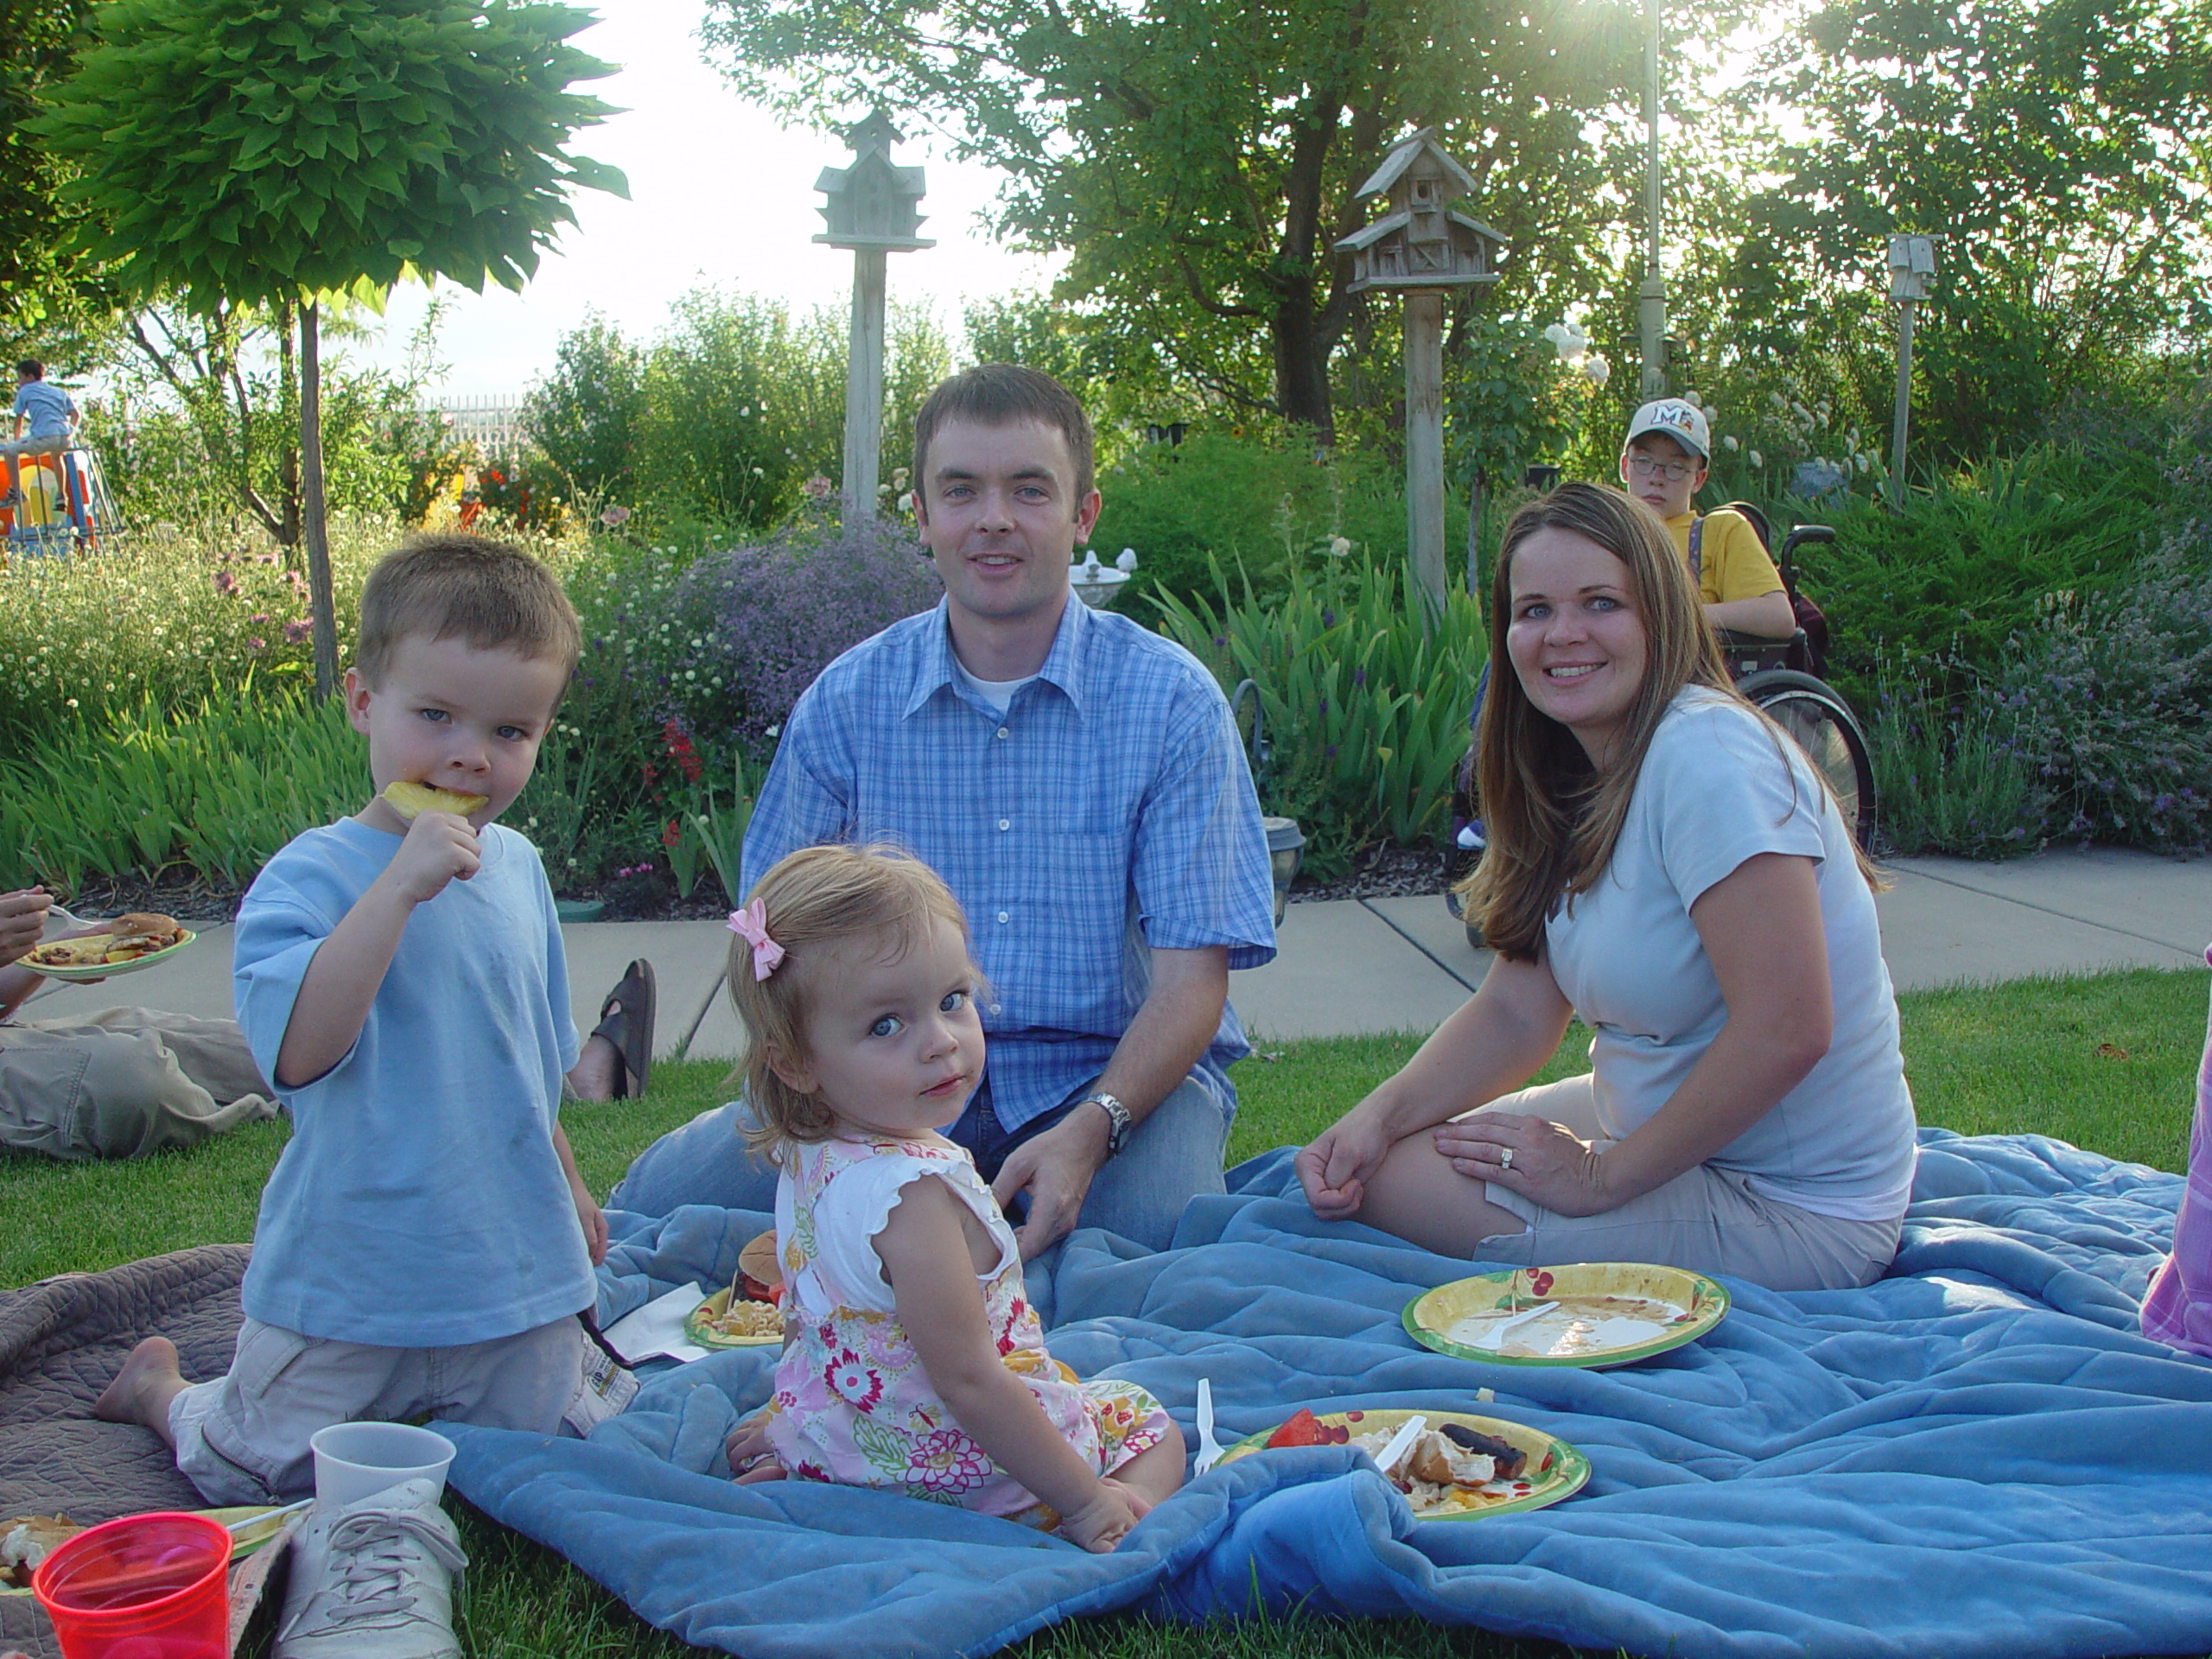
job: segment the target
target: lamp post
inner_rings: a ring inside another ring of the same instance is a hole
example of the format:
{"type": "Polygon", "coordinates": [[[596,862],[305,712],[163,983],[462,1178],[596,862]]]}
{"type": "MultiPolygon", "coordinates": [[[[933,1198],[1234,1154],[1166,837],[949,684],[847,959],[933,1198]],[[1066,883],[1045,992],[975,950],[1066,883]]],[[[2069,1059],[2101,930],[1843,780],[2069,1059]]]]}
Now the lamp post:
{"type": "Polygon", "coordinates": [[[1927,283],[1935,272],[1935,238],[1927,236],[1891,236],[1887,245],[1891,297],[1899,306],[1897,370],[1890,477],[1890,497],[1893,511],[1902,505],[1910,385],[1910,356],[1916,305],[1927,296],[1927,283]]]}
{"type": "Polygon", "coordinates": [[[924,190],[924,168],[895,165],[889,158],[890,147],[903,137],[884,112],[877,109],[844,135],[855,153],[851,166],[823,168],[815,186],[827,199],[821,211],[829,226],[814,241],[853,250],[855,259],[842,457],[842,499],[849,524],[876,512],[881,437],[887,267],[888,251],[931,248],[935,242],[915,234],[922,218],[917,208],[924,190]]]}
{"type": "Polygon", "coordinates": [[[1433,129],[1423,128],[1394,147],[1357,194],[1359,198],[1387,194],[1389,213],[1334,245],[1354,257],[1353,293],[1375,289],[1404,293],[1405,428],[1408,556],[1424,598],[1424,629],[1433,629],[1444,606],[1444,503],[1441,376],[1442,320],[1445,289],[1497,282],[1496,255],[1507,245],[1501,233],[1446,205],[1474,189],[1474,179],[1436,142],[1433,129]]]}
{"type": "Polygon", "coordinates": [[[1647,25],[1646,74],[1643,102],[1648,143],[1645,274],[1638,291],[1637,312],[1641,360],[1640,397],[1647,402],[1666,395],[1665,289],[1661,270],[1662,182],[1659,133],[1661,89],[1661,0],[1643,0],[1647,25]]]}

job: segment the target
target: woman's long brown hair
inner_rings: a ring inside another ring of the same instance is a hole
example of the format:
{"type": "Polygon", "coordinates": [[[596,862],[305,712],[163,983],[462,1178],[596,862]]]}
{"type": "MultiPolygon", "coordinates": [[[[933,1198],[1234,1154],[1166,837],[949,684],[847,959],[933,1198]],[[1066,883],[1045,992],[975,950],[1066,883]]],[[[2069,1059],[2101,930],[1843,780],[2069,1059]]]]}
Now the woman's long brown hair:
{"type": "Polygon", "coordinates": [[[1480,807],[1488,840],[1482,861],[1465,887],[1468,912],[1491,948],[1511,959],[1536,959],[1547,918],[1560,897],[1587,892],[1610,861],[1650,740],[1676,694],[1688,683],[1738,700],[1694,586],[1663,524],[1643,505],[1618,491],[1570,482],[1518,511],[1504,532],[1496,564],[1490,608],[1491,677],[1478,734],[1480,807]],[[1629,600],[1645,632],[1645,671],[1611,766],[1598,773],[1573,732],[1532,705],[1508,656],[1516,553],[1532,535],[1552,527],[1581,536],[1618,558],[1627,569],[1629,600]]]}

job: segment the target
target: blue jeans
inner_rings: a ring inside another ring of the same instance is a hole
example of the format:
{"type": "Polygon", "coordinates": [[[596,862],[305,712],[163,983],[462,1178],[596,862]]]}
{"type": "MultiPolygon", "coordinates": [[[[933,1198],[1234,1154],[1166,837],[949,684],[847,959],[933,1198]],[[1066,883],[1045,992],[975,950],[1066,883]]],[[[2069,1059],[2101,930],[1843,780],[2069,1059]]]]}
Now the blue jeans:
{"type": "MultiPolygon", "coordinates": [[[[1208,1084],[1187,1077],[1136,1129],[1122,1154],[1101,1166],[1086,1195],[1077,1225],[1104,1229],[1155,1250],[1167,1249],[1185,1205],[1193,1195],[1224,1192],[1223,1162],[1230,1116],[1208,1084]]],[[[777,1173],[772,1164],[747,1152],[740,1127],[753,1120],[741,1099],[709,1110],[657,1141],[639,1155],[607,1200],[608,1207],[659,1216],[689,1203],[773,1212],[777,1173]]],[[[1011,1131],[1002,1128],[988,1107],[988,1084],[980,1090],[947,1135],[969,1150],[986,1181],[994,1179],[1011,1151],[1062,1121],[1095,1085],[1095,1081],[1078,1089],[1072,1099],[1011,1131]]]]}

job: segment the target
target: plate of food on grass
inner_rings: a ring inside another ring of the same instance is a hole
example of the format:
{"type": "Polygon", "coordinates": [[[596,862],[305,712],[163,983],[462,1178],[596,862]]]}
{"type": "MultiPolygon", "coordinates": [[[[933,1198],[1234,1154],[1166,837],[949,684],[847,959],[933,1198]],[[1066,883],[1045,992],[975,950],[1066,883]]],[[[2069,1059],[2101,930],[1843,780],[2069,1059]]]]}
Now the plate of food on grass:
{"type": "Polygon", "coordinates": [[[1731,1305],[1726,1289],[1706,1275],[1660,1264],[1587,1263],[1487,1273],[1439,1286],[1411,1300],[1403,1311],[1402,1324],[1417,1343],[1452,1357],[1507,1365],[1603,1368],[1632,1363],[1697,1340],[1719,1323],[1731,1305]]]}
{"type": "Polygon", "coordinates": [[[1547,1508],[1574,1494],[1591,1477],[1589,1460],[1572,1446],[1530,1427],[1487,1416],[1446,1410],[1357,1409],[1317,1414],[1303,1408],[1277,1428],[1249,1436],[1229,1447],[1220,1460],[1224,1464],[1270,1449],[1316,1445],[1351,1445],[1368,1452],[1386,1479],[1404,1497],[1417,1520],[1465,1520],[1547,1508]]]}
{"type": "MultiPolygon", "coordinates": [[[[49,1553],[91,1524],[73,1522],[67,1513],[23,1515],[0,1518],[0,1595],[30,1596],[30,1577],[49,1553]]],[[[211,1508],[195,1511],[226,1527],[232,1535],[232,1558],[234,1562],[252,1554],[270,1541],[301,1504],[211,1508]]]]}
{"type": "Polygon", "coordinates": [[[738,1272],[730,1286],[705,1299],[685,1319],[685,1338],[699,1347],[713,1350],[761,1346],[782,1342],[782,1282],[773,1230],[757,1235],[741,1252],[738,1272]]]}
{"type": "Polygon", "coordinates": [[[131,912],[98,925],[100,931],[41,943],[17,960],[20,963],[49,977],[63,980],[98,980],[143,970],[154,966],[188,947],[198,936],[168,916],[149,912],[131,912]]]}

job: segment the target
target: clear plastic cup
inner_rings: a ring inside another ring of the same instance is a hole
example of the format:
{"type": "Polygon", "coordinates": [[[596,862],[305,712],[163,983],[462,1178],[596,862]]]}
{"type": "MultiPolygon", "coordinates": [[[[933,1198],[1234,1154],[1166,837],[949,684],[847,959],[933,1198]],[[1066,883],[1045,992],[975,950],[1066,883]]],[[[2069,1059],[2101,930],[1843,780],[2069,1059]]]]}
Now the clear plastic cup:
{"type": "Polygon", "coordinates": [[[315,1462],[316,1497],[321,1504],[339,1508],[413,1479],[427,1479],[442,1494],[448,1469],[457,1450],[450,1440],[431,1430],[404,1424],[366,1421],[332,1425],[316,1432],[309,1440],[315,1462]]]}
{"type": "Polygon", "coordinates": [[[63,1659],[227,1659],[229,1606],[227,1575],[232,1541],[225,1528],[203,1516],[157,1512],[118,1518],[89,1529],[58,1546],[35,1573],[32,1588],[54,1627],[63,1659]]]}

